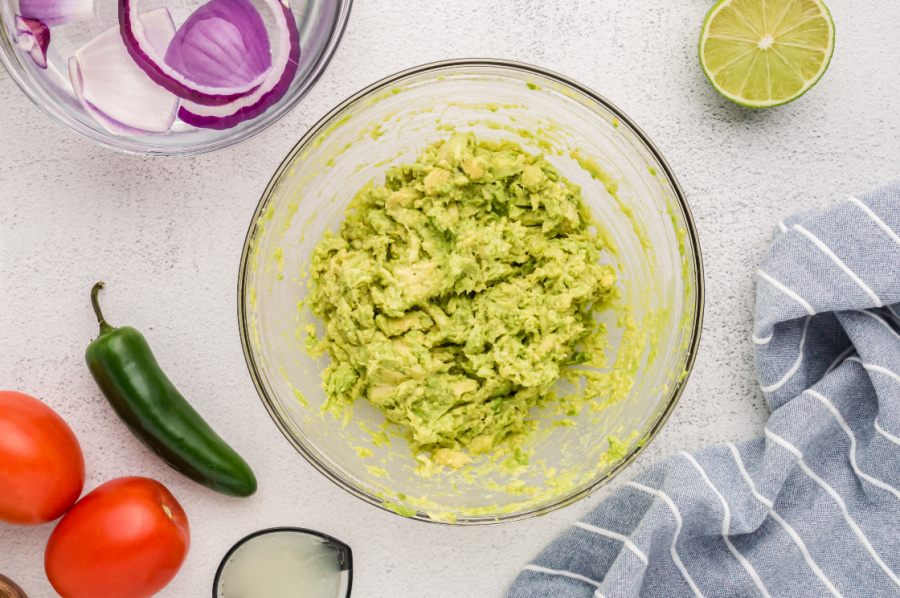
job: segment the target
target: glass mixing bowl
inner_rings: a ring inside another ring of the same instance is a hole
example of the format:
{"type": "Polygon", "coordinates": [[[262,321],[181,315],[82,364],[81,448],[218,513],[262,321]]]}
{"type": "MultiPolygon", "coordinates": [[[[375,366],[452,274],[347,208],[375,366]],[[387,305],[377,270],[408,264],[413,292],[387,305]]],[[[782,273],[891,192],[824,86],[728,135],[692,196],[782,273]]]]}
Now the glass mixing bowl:
{"type": "MultiPolygon", "coordinates": [[[[18,9],[18,0],[0,0],[0,59],[12,78],[32,101],[58,123],[105,146],[129,153],[149,155],[193,155],[224,148],[256,134],[278,120],[303,98],[322,75],[337,47],[349,17],[352,0],[291,0],[290,5],[298,28],[301,51],[298,69],[290,86],[284,96],[261,115],[224,130],[197,128],[177,120],[168,133],[146,133],[135,135],[112,135],[84,110],[74,94],[69,77],[68,60],[83,45],[118,22],[119,0],[95,0],[93,18],[53,27],[50,31],[51,39],[47,55],[48,69],[42,69],[16,45],[14,19],[18,9]]],[[[143,0],[140,5],[142,11],[164,6],[169,9],[176,24],[180,24],[207,0],[143,0]]],[[[257,0],[253,0],[265,20],[270,20],[269,13],[257,0]]]]}
{"type": "Polygon", "coordinates": [[[250,372],[265,406],[285,436],[317,469],[349,492],[373,504],[420,520],[462,524],[505,522],[543,514],[583,498],[622,471],[660,430],[682,393],[698,347],[703,307],[702,263],[696,231],[686,200],[668,164],[641,130],[617,108],[586,87],[552,72],[523,64],[490,60],[459,60],[421,66],[380,81],[343,102],[312,128],[286,157],[263,194],[248,233],[241,261],[238,302],[241,337],[250,372]],[[571,182],[580,186],[594,216],[617,249],[620,300],[631,316],[598,315],[609,326],[610,360],[624,350],[637,362],[634,385],[615,402],[593,405],[576,414],[531,413],[541,424],[528,444],[529,465],[504,468],[510,456],[481,456],[458,471],[443,470],[427,478],[402,437],[381,435],[384,416],[365,401],[356,401],[352,416],[341,420],[321,410],[325,397],[319,377],[329,358],[313,359],[304,351],[305,325],[319,325],[302,303],[309,291],[303,274],[313,249],[326,230],[337,231],[350,198],[369,181],[382,182],[387,166],[411,163],[426,145],[449,136],[448,130],[475,132],[480,139],[515,140],[531,153],[542,153],[571,182]]]}

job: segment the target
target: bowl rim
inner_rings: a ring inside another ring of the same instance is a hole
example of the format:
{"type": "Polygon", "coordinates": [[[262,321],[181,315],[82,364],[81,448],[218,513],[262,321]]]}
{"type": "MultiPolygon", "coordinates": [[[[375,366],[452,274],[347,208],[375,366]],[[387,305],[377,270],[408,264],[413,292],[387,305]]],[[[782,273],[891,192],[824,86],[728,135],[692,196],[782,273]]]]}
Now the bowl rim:
{"type": "MultiPolygon", "coordinates": [[[[30,101],[41,111],[50,117],[52,121],[100,146],[119,152],[132,155],[154,157],[194,156],[226,148],[257,135],[277,122],[291,111],[315,86],[331,62],[344,35],[354,0],[335,0],[338,4],[338,13],[328,37],[328,41],[318,61],[301,89],[284,104],[271,114],[267,111],[257,117],[249,127],[239,132],[198,145],[169,148],[149,148],[126,139],[114,137],[96,130],[73,118],[58,107],[56,101],[45,102],[41,94],[28,83],[9,55],[9,38],[0,36],[0,60],[10,77],[30,101]]],[[[4,24],[0,14],[0,27],[4,24]]]]}
{"type": "Polygon", "coordinates": [[[659,163],[674,192],[678,205],[684,214],[689,240],[694,258],[695,284],[694,315],[683,375],[676,383],[665,407],[644,437],[646,441],[636,444],[616,466],[578,491],[546,505],[518,512],[488,516],[459,518],[453,523],[431,519],[421,512],[406,518],[442,525],[474,526],[510,523],[544,515],[579,501],[607,484],[632,463],[656,437],[673,412],[684,391],[695,363],[701,337],[705,303],[705,280],[702,256],[697,228],[682,188],[670,166],[654,143],[626,114],[611,102],[588,87],[553,71],[530,64],[503,59],[463,58],[428,63],[400,71],[367,86],[338,104],[314,124],[301,138],[283,160],[266,186],[252,218],[242,250],[237,289],[238,324],[245,360],[258,395],[278,428],[295,449],[315,468],[338,486],[360,499],[381,509],[399,515],[385,505],[382,499],[348,483],[339,476],[312,451],[308,450],[290,431],[273,399],[269,398],[250,346],[249,319],[244,304],[250,253],[254,235],[259,229],[259,221],[277,184],[303,150],[320,135],[328,123],[354,103],[402,80],[430,72],[449,68],[486,67],[515,70],[542,77],[572,88],[598,103],[629,127],[659,163]]]}

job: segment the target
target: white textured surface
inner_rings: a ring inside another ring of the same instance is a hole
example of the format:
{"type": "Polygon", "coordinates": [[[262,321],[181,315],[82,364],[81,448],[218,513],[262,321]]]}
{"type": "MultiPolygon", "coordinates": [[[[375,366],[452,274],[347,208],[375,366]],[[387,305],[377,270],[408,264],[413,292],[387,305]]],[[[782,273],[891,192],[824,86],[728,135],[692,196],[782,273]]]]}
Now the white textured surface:
{"type": "MultiPolygon", "coordinates": [[[[517,572],[551,538],[598,502],[609,490],[549,516],[506,526],[475,529],[439,527],[401,519],[351,497],[313,470],[280,435],[258,400],[244,364],[236,323],[236,281],[241,244],[253,209],[272,172],[300,135],[332,106],[365,85],[403,68],[444,58],[478,56],[516,59],[555,70],[598,90],[632,117],[653,139],[676,171],[697,219],[706,267],[707,307],[700,355],[686,392],[666,428],[630,470],[610,485],[616,487],[653,461],[680,450],[758,435],[768,414],[755,381],[750,340],[754,290],[753,273],[777,220],[795,211],[824,205],[900,177],[900,38],[896,34],[900,2],[829,0],[837,31],[837,50],[828,73],[810,93],[793,104],[758,113],[720,98],[706,82],[696,58],[696,42],[709,0],[583,1],[431,1],[357,0],[344,41],[323,79],[298,108],[260,136],[219,153],[188,159],[137,159],[98,147],[51,123],[0,71],[0,386],[37,395],[63,415],[78,435],[87,458],[87,491],[113,477],[144,474],[168,485],[188,513],[193,546],[183,569],[161,598],[208,596],[215,567],[227,547],[248,532],[267,526],[292,525],[320,529],[350,543],[355,557],[354,596],[365,598],[499,596],[517,572]],[[96,388],[83,363],[83,350],[97,332],[88,303],[88,289],[98,278],[108,282],[104,306],[111,322],[143,330],[169,375],[195,406],[255,466],[261,490],[249,500],[226,499],[185,480],[151,455],[120,424],[96,388]]],[[[53,526],[17,528],[0,523],[0,571],[20,583],[33,598],[55,596],[42,570],[42,550],[53,526]]]]}

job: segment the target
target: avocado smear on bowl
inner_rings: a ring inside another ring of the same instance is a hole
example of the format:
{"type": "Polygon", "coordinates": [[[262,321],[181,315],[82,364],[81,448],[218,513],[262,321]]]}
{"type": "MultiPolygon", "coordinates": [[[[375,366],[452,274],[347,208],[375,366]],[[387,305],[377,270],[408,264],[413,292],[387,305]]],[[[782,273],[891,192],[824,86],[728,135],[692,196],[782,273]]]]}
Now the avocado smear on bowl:
{"type": "Polygon", "coordinates": [[[310,258],[308,307],[324,324],[325,334],[318,339],[311,324],[305,345],[314,357],[327,352],[332,361],[322,374],[327,401],[323,407],[339,417],[359,397],[379,408],[389,422],[402,426],[413,454],[430,453],[433,463],[458,468],[472,461],[471,455],[518,447],[537,425],[529,416],[551,404],[576,410],[593,397],[609,394],[608,383],[633,384],[632,376],[610,377],[593,369],[609,367],[605,360],[606,328],[594,315],[612,308],[617,297],[615,252],[593,220],[577,186],[569,183],[543,156],[526,153],[514,142],[477,140],[473,133],[458,133],[425,148],[415,163],[388,168],[383,185],[368,183],[350,203],[337,236],[327,231],[310,258]],[[587,383],[570,397],[556,394],[559,379],[587,383]]]}

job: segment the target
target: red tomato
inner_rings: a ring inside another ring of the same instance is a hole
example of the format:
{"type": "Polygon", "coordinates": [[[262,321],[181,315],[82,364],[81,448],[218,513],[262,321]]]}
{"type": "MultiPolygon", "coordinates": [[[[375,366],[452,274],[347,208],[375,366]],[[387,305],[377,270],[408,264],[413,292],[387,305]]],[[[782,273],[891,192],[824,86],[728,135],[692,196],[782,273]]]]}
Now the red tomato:
{"type": "Polygon", "coordinates": [[[190,542],[189,525],[183,509],[166,487],[154,480],[140,477],[126,477],[109,481],[90,492],[71,509],[52,532],[45,553],[45,570],[50,583],[63,598],[148,598],[157,593],[175,577],[186,557],[190,542]]]}
{"type": "Polygon", "coordinates": [[[84,458],[78,441],[71,429],[57,413],[40,401],[28,395],[12,391],[0,391],[0,495],[0,521],[21,525],[37,525],[53,521],[65,513],[79,497],[83,489],[85,474],[84,458]]]}

